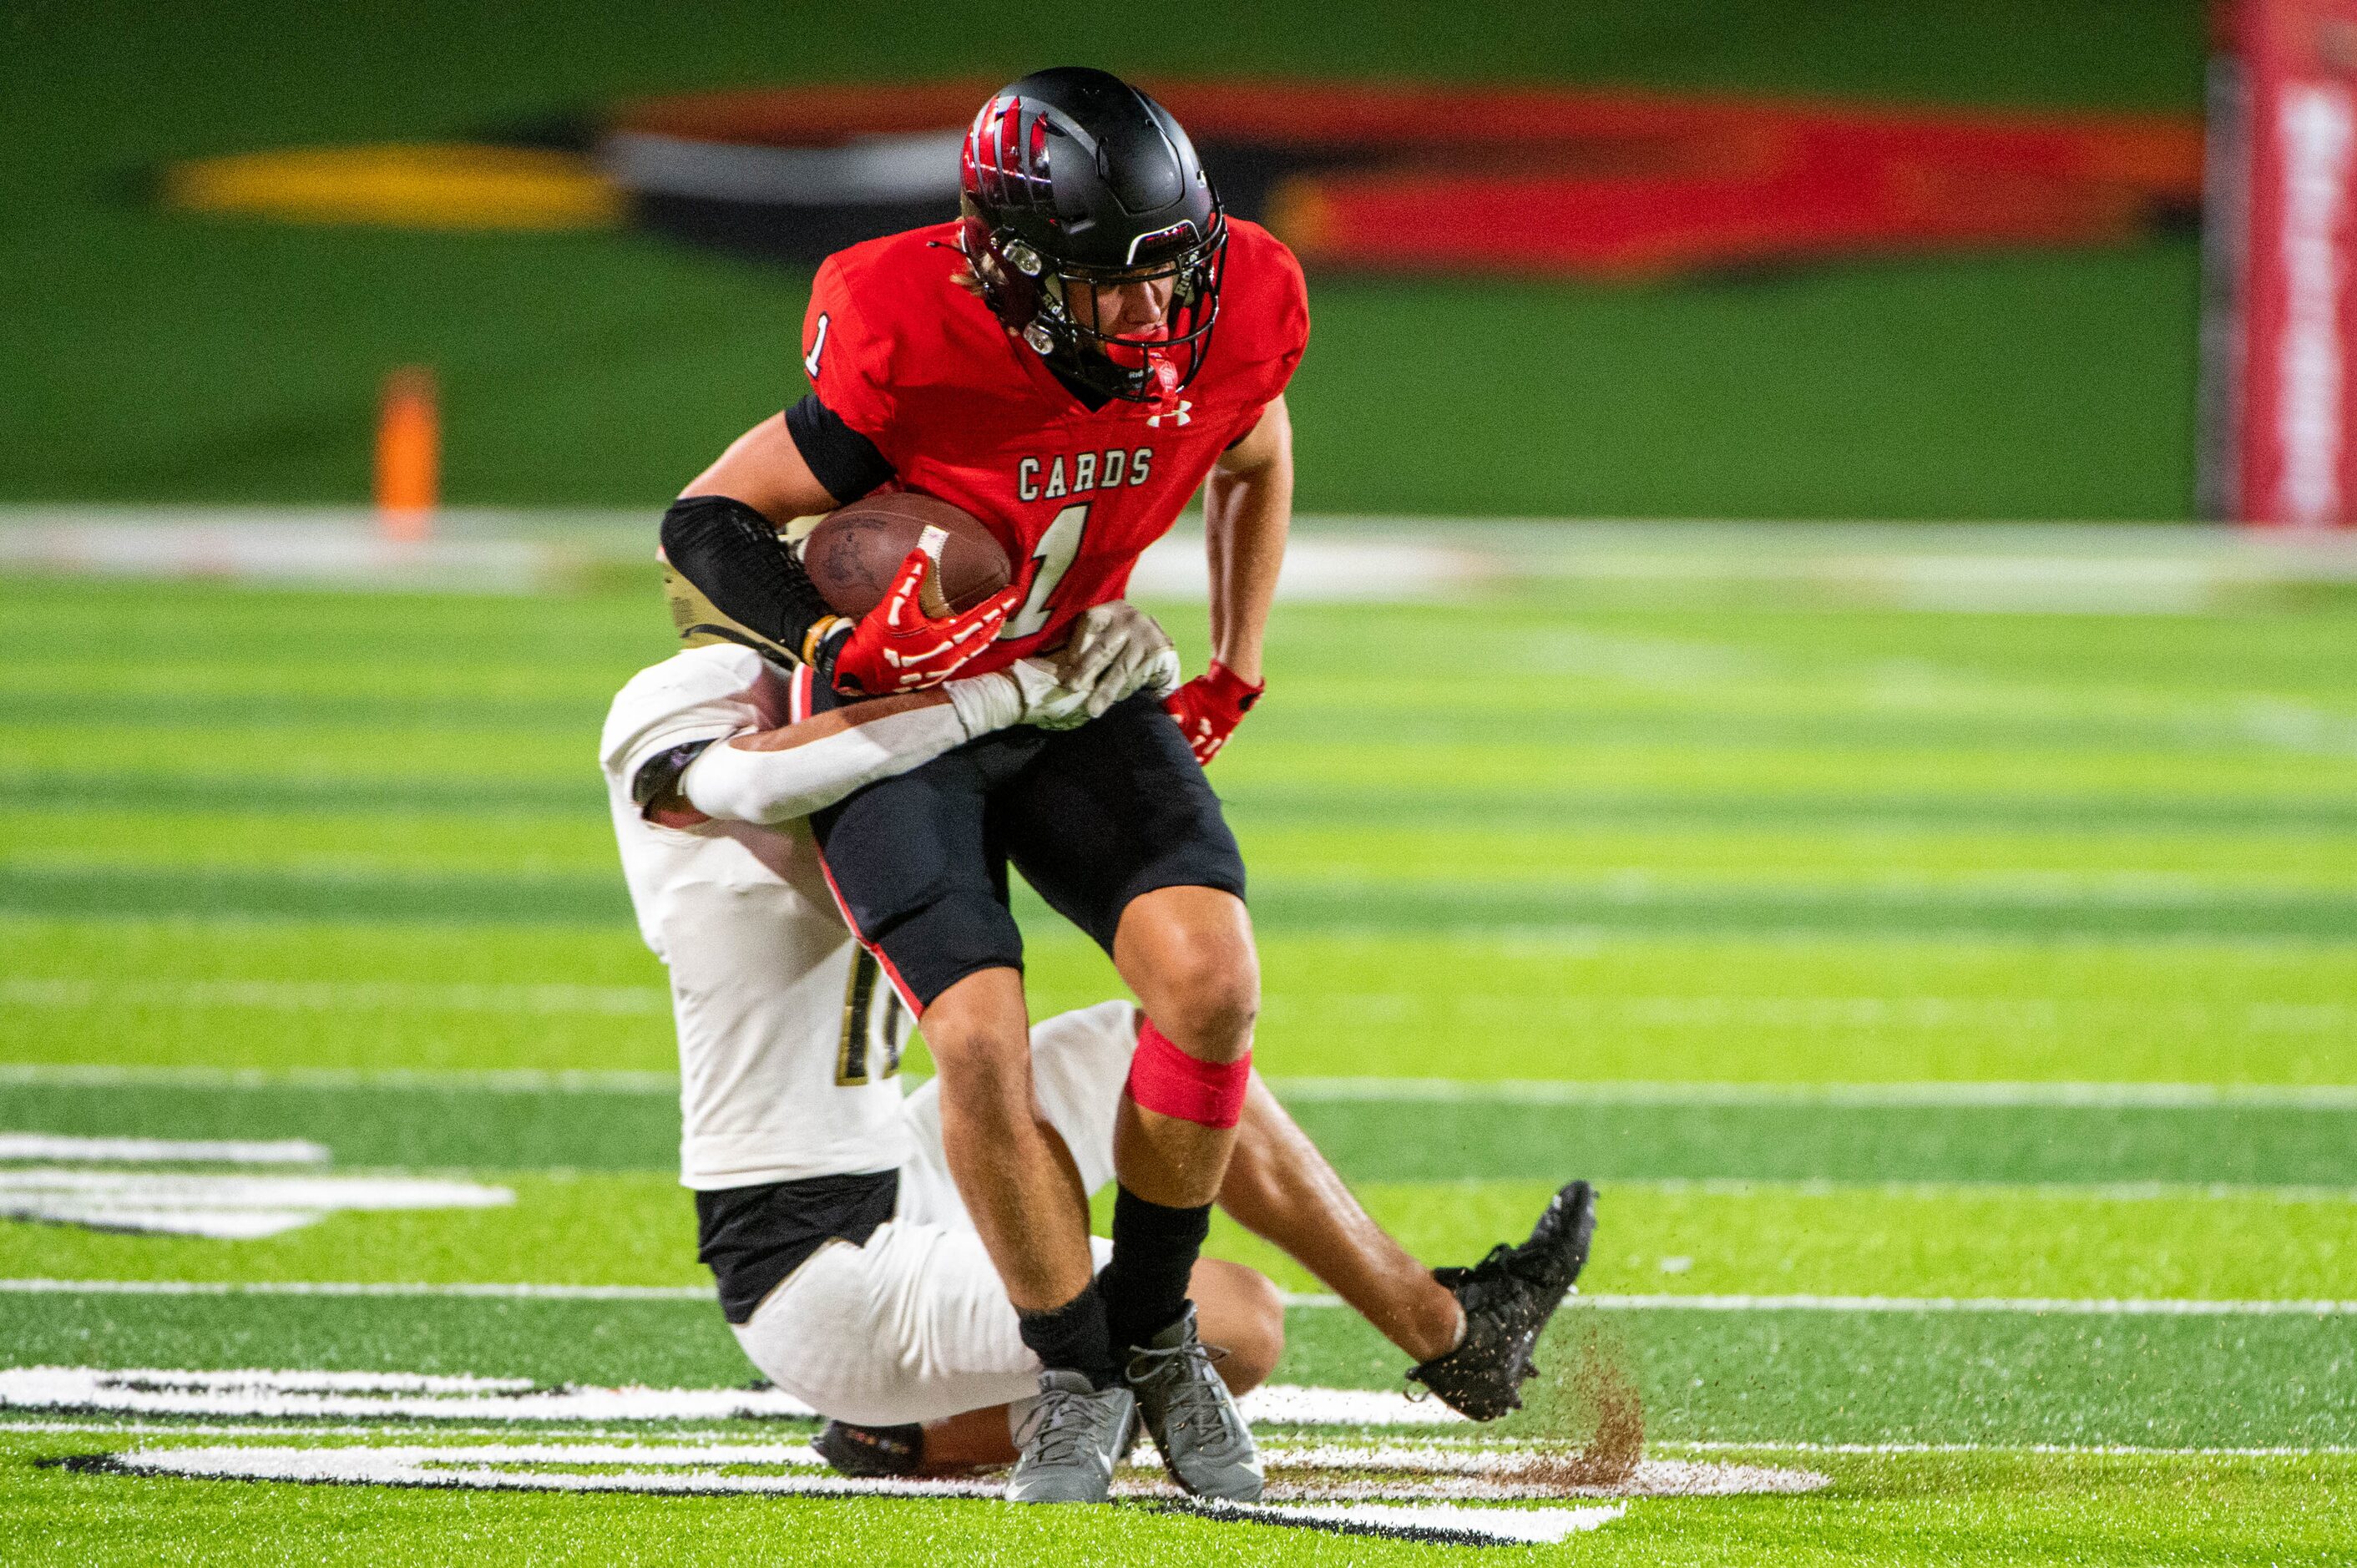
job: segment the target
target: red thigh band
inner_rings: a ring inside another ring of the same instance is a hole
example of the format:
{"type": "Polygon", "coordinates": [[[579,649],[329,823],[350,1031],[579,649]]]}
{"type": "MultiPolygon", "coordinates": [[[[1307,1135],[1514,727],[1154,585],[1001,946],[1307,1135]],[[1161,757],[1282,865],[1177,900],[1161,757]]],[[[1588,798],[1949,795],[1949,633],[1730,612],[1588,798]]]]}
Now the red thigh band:
{"type": "Polygon", "coordinates": [[[1131,1097],[1143,1110],[1214,1128],[1234,1128],[1240,1119],[1250,1076],[1250,1052],[1235,1063],[1209,1063],[1184,1053],[1148,1020],[1141,1020],[1127,1085],[1131,1097]]]}

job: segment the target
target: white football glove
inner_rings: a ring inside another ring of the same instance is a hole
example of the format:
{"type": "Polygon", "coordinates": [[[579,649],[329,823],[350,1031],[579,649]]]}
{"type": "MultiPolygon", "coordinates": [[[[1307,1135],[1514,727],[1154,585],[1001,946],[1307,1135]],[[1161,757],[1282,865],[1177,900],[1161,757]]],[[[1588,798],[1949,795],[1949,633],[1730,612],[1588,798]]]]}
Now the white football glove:
{"type": "Polygon", "coordinates": [[[1142,690],[1164,698],[1179,687],[1182,672],[1177,652],[1157,621],[1125,600],[1092,607],[1077,618],[1064,647],[1048,658],[1028,658],[987,676],[955,678],[943,683],[970,737],[1021,723],[1050,730],[1074,729],[1142,690]]]}
{"type": "Polygon", "coordinates": [[[1081,698],[1079,722],[1098,717],[1116,703],[1144,690],[1164,698],[1179,686],[1181,672],[1177,652],[1158,623],[1127,601],[1115,601],[1089,608],[1077,618],[1064,651],[1056,659],[1064,687],[1081,698]]]}

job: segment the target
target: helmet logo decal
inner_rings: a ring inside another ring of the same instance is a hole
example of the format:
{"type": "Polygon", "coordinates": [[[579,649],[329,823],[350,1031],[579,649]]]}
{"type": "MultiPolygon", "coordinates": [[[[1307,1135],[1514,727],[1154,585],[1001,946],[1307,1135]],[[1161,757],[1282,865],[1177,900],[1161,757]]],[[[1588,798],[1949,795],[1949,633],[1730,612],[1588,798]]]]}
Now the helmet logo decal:
{"type": "Polygon", "coordinates": [[[1181,239],[1194,242],[1200,239],[1196,226],[1191,220],[1181,220],[1168,227],[1135,236],[1128,248],[1127,261],[1133,264],[1136,263],[1141,252],[1146,247],[1181,239]]]}
{"type": "Polygon", "coordinates": [[[965,218],[960,236],[985,306],[1065,383],[1092,394],[1167,408],[1203,365],[1217,317],[1228,235],[1223,209],[1183,129],[1152,99],[1105,73],[1082,68],[1059,68],[1025,77],[991,96],[966,134],[960,174],[965,218]]]}

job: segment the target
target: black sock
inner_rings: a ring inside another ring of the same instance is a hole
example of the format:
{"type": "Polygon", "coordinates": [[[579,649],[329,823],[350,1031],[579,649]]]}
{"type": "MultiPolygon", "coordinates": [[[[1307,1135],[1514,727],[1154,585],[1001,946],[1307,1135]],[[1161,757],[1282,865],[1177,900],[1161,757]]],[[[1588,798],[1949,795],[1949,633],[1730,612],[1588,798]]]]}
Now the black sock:
{"type": "Polygon", "coordinates": [[[1186,1308],[1189,1279],[1210,1227],[1210,1205],[1171,1208],[1139,1198],[1125,1187],[1118,1190],[1112,1227],[1114,1253],[1100,1278],[1114,1346],[1120,1349],[1144,1345],[1177,1321],[1186,1308]]]}
{"type": "Polygon", "coordinates": [[[1089,1378],[1092,1386],[1102,1391],[1119,1380],[1119,1369],[1108,1330],[1106,1303],[1095,1279],[1073,1300],[1057,1308],[1036,1312],[1017,1310],[1020,1337],[1048,1369],[1078,1370],[1089,1378]]]}

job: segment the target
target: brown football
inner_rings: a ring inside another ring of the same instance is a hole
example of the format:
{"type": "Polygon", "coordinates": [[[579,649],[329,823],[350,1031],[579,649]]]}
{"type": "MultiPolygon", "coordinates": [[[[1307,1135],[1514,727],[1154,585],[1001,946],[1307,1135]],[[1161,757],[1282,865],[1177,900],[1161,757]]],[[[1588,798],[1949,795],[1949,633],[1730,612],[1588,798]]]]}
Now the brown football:
{"type": "Polygon", "coordinates": [[[936,571],[928,575],[924,608],[931,617],[969,608],[1006,586],[1013,574],[1006,552],[980,521],[951,503],[913,491],[875,494],[845,505],[823,519],[804,542],[802,558],[806,573],[835,612],[854,618],[864,615],[882,598],[901,564],[931,526],[945,532],[936,571]]]}

